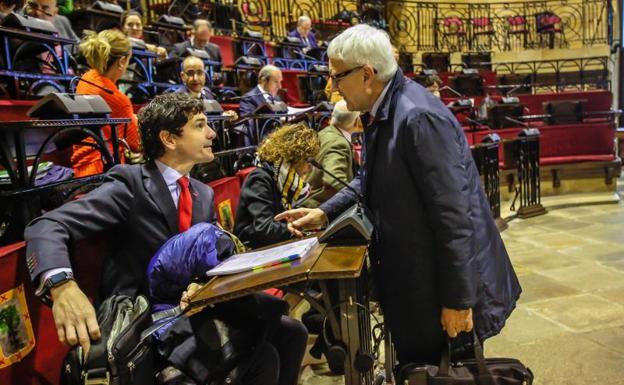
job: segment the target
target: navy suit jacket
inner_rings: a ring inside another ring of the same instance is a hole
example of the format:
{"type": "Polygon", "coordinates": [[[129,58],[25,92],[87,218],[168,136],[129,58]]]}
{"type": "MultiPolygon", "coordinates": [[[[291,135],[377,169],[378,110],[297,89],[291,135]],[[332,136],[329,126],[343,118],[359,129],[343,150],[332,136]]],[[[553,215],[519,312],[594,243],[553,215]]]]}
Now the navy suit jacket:
{"type": "MultiPolygon", "coordinates": [[[[174,44],[172,51],[172,56],[183,57],[187,56],[187,48],[194,48],[190,40],[186,40],[180,43],[174,44]]],[[[220,48],[218,45],[208,42],[204,48],[204,50],[208,53],[212,61],[222,62],[220,48]]]]}
{"type": "MultiPolygon", "coordinates": [[[[310,32],[309,32],[307,37],[308,39],[309,44],[309,48],[317,48],[318,44],[314,33],[310,32]]],[[[288,33],[288,36],[300,38],[301,40],[301,36],[297,30],[297,29],[294,30],[288,33]]],[[[303,43],[303,38],[302,41],[303,43]]]]}
{"type": "MultiPolygon", "coordinates": [[[[27,262],[32,280],[36,282],[41,273],[54,268],[71,268],[69,249],[71,243],[105,231],[108,236],[99,296],[103,299],[115,294],[134,295],[147,292],[146,275],[148,263],[157,250],[171,237],[178,233],[178,213],[162,175],[154,163],[149,162],[144,165],[117,165],[110,170],[101,186],[79,199],[68,203],[33,220],[24,231],[27,244],[27,262]]],[[[215,223],[216,219],[213,207],[213,190],[208,186],[191,178],[190,185],[192,196],[192,224],[208,221],[215,223]]],[[[86,258],[90,256],[81,255],[77,257],[86,258]]]]}
{"type": "MultiPolygon", "coordinates": [[[[240,101],[239,112],[240,110],[240,117],[242,117],[253,114],[256,109],[262,105],[268,102],[257,86],[246,93],[243,96],[240,101]]],[[[245,134],[245,145],[254,144],[252,138],[256,137],[254,122],[250,121],[249,120],[246,124],[247,134],[245,134]]],[[[276,101],[282,101],[281,97],[277,96],[273,99],[276,101]]],[[[269,134],[266,131],[264,135],[269,134]]]]}
{"type": "MultiPolygon", "coordinates": [[[[429,92],[397,70],[373,122],[365,128],[364,166],[359,176],[351,182],[351,186],[362,193],[375,227],[371,257],[382,306],[398,352],[411,359],[417,356],[430,357],[445,344],[446,339],[440,323],[441,306],[456,309],[473,308],[475,326],[479,336],[484,339],[497,334],[514,308],[521,291],[520,286],[493,218],[462,128],[449,110],[429,92]]],[[[350,190],[344,189],[320,207],[332,219],[355,201],[350,190]]]]}
{"type": "MultiPolygon", "coordinates": [[[[214,96],[210,89],[206,87],[204,87],[201,92],[200,97],[201,99],[206,100],[215,100],[214,96]]],[[[175,93],[184,93],[188,94],[189,92],[188,88],[185,86],[183,86],[175,90],[175,93]]]]}

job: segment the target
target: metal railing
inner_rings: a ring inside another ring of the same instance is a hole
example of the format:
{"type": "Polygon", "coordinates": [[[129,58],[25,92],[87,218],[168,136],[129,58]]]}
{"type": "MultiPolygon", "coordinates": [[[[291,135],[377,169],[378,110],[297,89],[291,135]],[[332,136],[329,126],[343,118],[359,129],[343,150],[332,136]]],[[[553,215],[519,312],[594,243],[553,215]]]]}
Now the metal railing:
{"type": "Polygon", "coordinates": [[[411,1],[387,1],[387,13],[391,35],[397,45],[408,51],[501,51],[534,48],[577,46],[590,46],[600,44],[611,44],[613,35],[612,27],[613,11],[611,2],[607,0],[557,0],[552,1],[503,2],[499,3],[438,3],[411,1]],[[556,15],[561,21],[549,29],[541,17],[548,14],[556,15]]]}

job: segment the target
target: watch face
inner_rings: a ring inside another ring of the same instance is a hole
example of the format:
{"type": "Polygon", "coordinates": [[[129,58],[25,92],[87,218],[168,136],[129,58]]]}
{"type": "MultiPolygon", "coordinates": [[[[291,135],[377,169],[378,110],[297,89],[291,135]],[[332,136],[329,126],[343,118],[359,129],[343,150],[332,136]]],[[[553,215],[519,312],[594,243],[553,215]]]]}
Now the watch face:
{"type": "Polygon", "coordinates": [[[47,286],[50,288],[57,286],[59,284],[68,280],[73,279],[72,275],[66,272],[60,272],[62,273],[55,274],[50,277],[47,281],[47,286]]]}

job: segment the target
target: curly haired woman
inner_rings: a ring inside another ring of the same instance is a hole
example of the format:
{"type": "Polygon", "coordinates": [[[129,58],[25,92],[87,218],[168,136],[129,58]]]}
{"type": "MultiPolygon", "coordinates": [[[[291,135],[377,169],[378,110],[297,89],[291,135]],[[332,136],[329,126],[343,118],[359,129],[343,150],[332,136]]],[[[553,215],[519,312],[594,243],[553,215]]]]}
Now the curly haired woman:
{"type": "Polygon", "coordinates": [[[269,135],[261,144],[257,152],[257,168],[246,179],[243,185],[236,215],[235,234],[248,246],[255,248],[287,240],[292,236],[286,223],[275,221],[274,216],[285,210],[293,208],[309,194],[309,186],[305,183],[304,178],[309,169],[307,159],[318,155],[320,145],[317,133],[303,124],[294,124],[283,126],[269,135]]]}

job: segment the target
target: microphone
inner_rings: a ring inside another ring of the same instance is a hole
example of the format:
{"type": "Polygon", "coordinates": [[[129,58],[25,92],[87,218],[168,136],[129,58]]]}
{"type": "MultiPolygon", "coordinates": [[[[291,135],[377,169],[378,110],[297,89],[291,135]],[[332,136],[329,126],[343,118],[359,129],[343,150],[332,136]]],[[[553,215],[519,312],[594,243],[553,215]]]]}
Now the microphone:
{"type": "Polygon", "coordinates": [[[296,52],[298,54],[309,60],[318,61],[320,60],[316,58],[306,54],[301,50],[300,50],[296,52]]]}
{"type": "Polygon", "coordinates": [[[326,169],[319,163],[313,158],[307,158],[307,162],[324,173],[328,175],[344,187],[345,187],[355,195],[358,209],[358,214],[362,215],[362,205],[363,197],[355,189],[345,182],[326,169]]]}
{"type": "Polygon", "coordinates": [[[319,238],[319,242],[323,243],[336,244],[365,245],[371,241],[374,227],[363,207],[363,197],[352,187],[321,166],[314,158],[308,158],[306,162],[325,173],[355,194],[356,204],[346,210],[331,222],[319,238]]]}
{"type": "Polygon", "coordinates": [[[94,83],[85,79],[82,78],[82,76],[76,76],[71,79],[70,84],[70,89],[74,89],[74,83],[77,83],[76,84],[81,81],[93,86],[111,95],[115,94],[114,93],[111,89],[105,87],[94,83]]]}
{"type": "Polygon", "coordinates": [[[223,100],[227,101],[240,100],[244,100],[256,96],[263,95],[261,96],[267,95],[272,96],[272,95],[266,92],[257,92],[257,93],[246,95],[229,97],[223,100]]]}
{"type": "Polygon", "coordinates": [[[244,27],[248,26],[244,23],[237,20],[233,18],[230,18],[229,21],[234,24],[239,25],[243,27],[244,27]]]}

